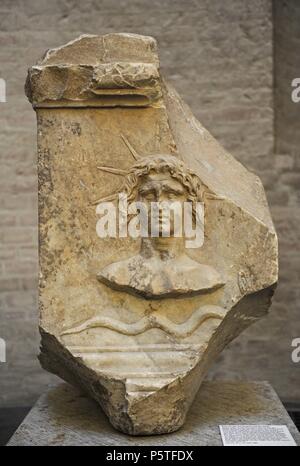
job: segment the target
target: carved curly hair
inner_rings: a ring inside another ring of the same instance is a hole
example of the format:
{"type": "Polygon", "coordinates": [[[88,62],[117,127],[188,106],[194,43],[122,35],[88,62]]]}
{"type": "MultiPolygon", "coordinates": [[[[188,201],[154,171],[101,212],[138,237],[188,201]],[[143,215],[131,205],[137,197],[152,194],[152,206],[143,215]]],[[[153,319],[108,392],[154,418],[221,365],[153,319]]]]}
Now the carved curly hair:
{"type": "Polygon", "coordinates": [[[183,162],[173,155],[162,154],[155,155],[144,157],[135,162],[128,173],[125,177],[122,191],[126,194],[129,201],[132,201],[136,199],[138,187],[142,178],[152,172],[157,173],[167,172],[184,186],[187,192],[187,200],[192,202],[193,204],[198,201],[203,201],[204,187],[198,176],[185,166],[183,162]]]}
{"type": "Polygon", "coordinates": [[[193,221],[196,221],[196,202],[204,202],[205,187],[202,183],[198,176],[185,166],[185,164],[175,156],[166,154],[155,154],[155,155],[144,157],[137,160],[125,176],[123,185],[119,192],[125,194],[129,202],[135,201],[137,197],[138,189],[141,179],[151,173],[161,173],[168,172],[175,180],[179,181],[186,190],[187,194],[187,201],[192,202],[192,211],[193,221]]]}

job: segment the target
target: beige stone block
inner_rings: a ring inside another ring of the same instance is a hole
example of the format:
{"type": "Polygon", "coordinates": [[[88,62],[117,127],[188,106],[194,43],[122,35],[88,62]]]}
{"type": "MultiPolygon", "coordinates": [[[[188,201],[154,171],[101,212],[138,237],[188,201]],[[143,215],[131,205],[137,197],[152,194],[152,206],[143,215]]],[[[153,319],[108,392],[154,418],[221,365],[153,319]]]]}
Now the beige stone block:
{"type": "Polygon", "coordinates": [[[41,362],[44,368],[81,387],[97,400],[115,428],[133,435],[159,434],[175,431],[184,423],[189,408],[210,365],[226,345],[248,326],[267,313],[278,276],[277,239],[261,181],[226,152],[195,117],[173,88],[164,81],[160,74],[156,43],[153,38],[131,34],[111,34],[104,36],[82,36],[59,48],[48,51],[42,60],[29,71],[26,87],[27,94],[37,112],[38,134],[40,289],[40,326],[42,338],[41,362]],[[119,193],[126,194],[129,203],[140,202],[149,214],[153,202],[177,202],[182,208],[187,202],[191,207],[193,225],[200,217],[198,206],[204,207],[204,238],[197,247],[191,247],[187,235],[175,235],[177,212],[172,219],[169,237],[164,237],[165,223],[163,215],[158,215],[158,235],[135,237],[120,234],[119,222],[116,237],[101,237],[97,229],[99,218],[98,205],[109,201],[119,214],[122,210],[117,202],[119,193]]]}

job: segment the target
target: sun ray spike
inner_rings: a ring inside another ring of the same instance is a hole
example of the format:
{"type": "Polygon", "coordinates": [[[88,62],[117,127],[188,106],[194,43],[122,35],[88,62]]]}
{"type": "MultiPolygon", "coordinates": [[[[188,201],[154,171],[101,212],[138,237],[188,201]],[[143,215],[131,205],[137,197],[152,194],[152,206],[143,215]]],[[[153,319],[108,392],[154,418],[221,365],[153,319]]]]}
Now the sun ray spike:
{"type": "Polygon", "coordinates": [[[117,194],[114,193],[114,194],[109,195],[96,200],[95,201],[91,201],[91,205],[95,205],[101,203],[99,202],[104,202],[113,201],[117,198],[117,194]]]}
{"type": "Polygon", "coordinates": [[[141,157],[132,146],[126,137],[122,134],[121,133],[121,137],[123,141],[131,153],[135,160],[137,160],[141,157]]]}
{"type": "Polygon", "coordinates": [[[114,174],[121,176],[126,176],[128,173],[128,171],[121,169],[111,167],[101,166],[100,166],[96,169],[114,174]]]}

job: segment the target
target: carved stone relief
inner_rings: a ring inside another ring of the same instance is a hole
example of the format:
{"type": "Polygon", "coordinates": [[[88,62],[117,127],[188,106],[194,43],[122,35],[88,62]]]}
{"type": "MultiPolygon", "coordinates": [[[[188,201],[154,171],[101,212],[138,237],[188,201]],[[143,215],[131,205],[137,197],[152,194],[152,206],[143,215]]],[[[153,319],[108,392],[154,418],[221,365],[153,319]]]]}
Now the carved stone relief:
{"type": "Polygon", "coordinates": [[[277,239],[260,181],[225,151],[195,118],[173,89],[161,79],[155,39],[150,37],[127,34],[109,34],[104,36],[82,36],[59,48],[48,51],[42,60],[29,70],[26,86],[27,94],[37,113],[38,142],[40,266],[40,327],[42,339],[40,361],[44,368],[79,386],[98,402],[116,429],[135,436],[172,432],[183,424],[189,408],[210,365],[225,346],[252,322],[266,314],[277,280],[277,239]],[[165,207],[171,208],[165,216],[165,207]]]}

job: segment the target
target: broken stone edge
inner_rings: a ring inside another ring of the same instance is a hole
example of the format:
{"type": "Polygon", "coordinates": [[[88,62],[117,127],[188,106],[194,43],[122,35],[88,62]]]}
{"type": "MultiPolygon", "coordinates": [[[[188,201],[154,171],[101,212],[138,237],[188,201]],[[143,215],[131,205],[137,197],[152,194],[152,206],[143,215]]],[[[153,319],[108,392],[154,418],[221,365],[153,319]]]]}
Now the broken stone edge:
{"type": "Polygon", "coordinates": [[[98,402],[114,428],[123,433],[135,436],[164,434],[176,431],[184,424],[189,409],[210,365],[229,342],[230,342],[251,324],[267,314],[276,285],[274,285],[251,295],[246,296],[228,312],[212,336],[200,359],[184,373],[152,394],[136,399],[128,397],[126,393],[126,378],[110,377],[103,372],[96,371],[84,365],[81,359],[73,356],[60,339],[40,326],[42,341],[39,361],[44,369],[53,373],[80,389],[98,402]]]}
{"type": "Polygon", "coordinates": [[[158,105],[162,98],[156,40],[151,37],[129,34],[108,34],[103,36],[83,35],[61,47],[47,51],[43,59],[35,66],[29,68],[25,89],[26,95],[35,108],[48,107],[83,107],[146,106],[158,105]],[[118,56],[118,45],[122,40],[122,48],[127,47],[127,59],[118,56]],[[80,56],[93,45],[95,49],[94,55],[88,57],[83,60],[80,56]]]}

